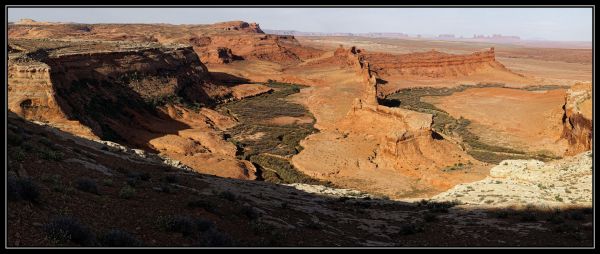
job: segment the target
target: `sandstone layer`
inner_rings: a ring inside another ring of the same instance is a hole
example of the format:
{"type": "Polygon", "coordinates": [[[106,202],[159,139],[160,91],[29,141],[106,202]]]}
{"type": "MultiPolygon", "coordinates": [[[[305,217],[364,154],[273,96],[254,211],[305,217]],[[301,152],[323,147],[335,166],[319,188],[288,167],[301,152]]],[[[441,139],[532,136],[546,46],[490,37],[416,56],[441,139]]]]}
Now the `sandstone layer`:
{"type": "Polygon", "coordinates": [[[210,105],[233,96],[231,89],[214,84],[206,68],[200,61],[191,47],[170,47],[129,44],[51,41],[28,40],[15,43],[15,47],[26,50],[10,56],[8,89],[9,109],[28,119],[49,122],[60,129],[91,138],[115,141],[133,147],[159,152],[181,161],[199,171],[234,178],[255,179],[255,169],[252,163],[235,159],[236,146],[223,140],[222,130],[232,125],[207,109],[196,112],[178,104],[210,105]],[[63,44],[68,46],[57,47],[63,44]]]}
{"type": "Polygon", "coordinates": [[[563,122],[563,128],[562,137],[568,140],[569,146],[566,152],[567,155],[573,155],[588,150],[592,149],[592,136],[593,132],[592,109],[593,105],[592,98],[592,83],[579,83],[572,86],[567,92],[565,96],[565,100],[563,122]]]}
{"type": "Polygon", "coordinates": [[[469,130],[480,138],[485,143],[531,153],[545,153],[557,156],[563,156],[568,145],[561,138],[563,110],[565,90],[561,89],[534,91],[508,88],[490,87],[488,88],[470,88],[460,92],[456,92],[448,96],[430,96],[421,98],[421,100],[432,104],[448,113],[455,119],[463,118],[470,121],[469,130]]]}
{"type": "Polygon", "coordinates": [[[457,145],[442,138],[431,130],[432,115],[378,105],[379,94],[376,74],[370,70],[370,63],[364,59],[361,50],[354,48],[347,49],[340,48],[329,58],[324,58],[306,65],[306,68],[317,68],[321,69],[325,66],[334,66],[340,74],[327,77],[326,81],[298,96],[308,96],[298,100],[307,104],[317,119],[317,125],[321,132],[310,136],[300,144],[305,148],[293,158],[294,165],[303,172],[313,177],[330,181],[339,186],[388,195],[392,197],[413,196],[425,197],[449,188],[454,184],[484,177],[485,169],[482,165],[468,155],[457,145]],[[441,169],[458,164],[470,165],[463,170],[448,172],[441,169]],[[341,78],[343,74],[346,78],[345,82],[335,81],[332,78],[341,78]],[[340,99],[330,100],[332,96],[340,99]],[[337,117],[331,112],[338,112],[337,117]]]}
{"type": "Polygon", "coordinates": [[[258,24],[239,21],[232,21],[206,25],[179,25],[157,24],[58,24],[50,26],[27,23],[13,24],[9,26],[9,38],[35,38],[74,39],[121,41],[154,42],[165,44],[184,44],[192,46],[194,50],[204,63],[229,63],[236,60],[251,59],[263,60],[285,64],[299,63],[303,59],[310,58],[320,54],[320,50],[301,46],[293,36],[285,36],[265,34],[260,28],[258,24]]]}

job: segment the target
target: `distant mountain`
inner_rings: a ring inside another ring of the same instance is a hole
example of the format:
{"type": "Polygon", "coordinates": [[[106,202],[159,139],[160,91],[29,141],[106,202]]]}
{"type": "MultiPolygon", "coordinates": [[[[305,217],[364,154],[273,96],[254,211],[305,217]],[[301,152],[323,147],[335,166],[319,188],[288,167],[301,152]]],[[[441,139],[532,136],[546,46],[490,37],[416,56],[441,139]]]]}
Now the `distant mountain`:
{"type": "Polygon", "coordinates": [[[408,38],[409,36],[408,34],[400,33],[344,33],[338,32],[334,33],[314,32],[304,32],[293,30],[275,30],[263,29],[265,33],[271,34],[282,35],[305,36],[346,36],[369,37],[379,37],[386,38],[384,37],[399,38],[408,38]]]}

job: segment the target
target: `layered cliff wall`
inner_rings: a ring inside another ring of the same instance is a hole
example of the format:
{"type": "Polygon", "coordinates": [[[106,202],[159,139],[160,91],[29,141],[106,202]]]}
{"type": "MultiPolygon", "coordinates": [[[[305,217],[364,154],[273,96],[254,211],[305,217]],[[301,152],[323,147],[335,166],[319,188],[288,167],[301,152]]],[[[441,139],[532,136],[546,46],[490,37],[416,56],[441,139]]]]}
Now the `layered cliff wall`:
{"type": "Polygon", "coordinates": [[[323,51],[301,46],[293,36],[285,36],[265,34],[260,28],[258,24],[239,21],[232,21],[206,25],[178,25],[156,24],[59,24],[48,26],[25,24],[13,24],[9,26],[9,38],[39,38],[74,39],[149,42],[157,42],[165,44],[178,43],[192,46],[201,59],[203,63],[212,63],[221,64],[246,59],[264,60],[284,64],[293,64],[319,55],[323,51]]]}
{"type": "Polygon", "coordinates": [[[593,132],[592,109],[592,83],[579,83],[572,86],[567,92],[565,99],[563,122],[563,131],[561,137],[567,140],[569,144],[569,148],[565,152],[566,155],[574,155],[592,149],[592,136],[593,132]]]}
{"type": "Polygon", "coordinates": [[[9,65],[8,70],[8,109],[25,118],[35,121],[40,121],[53,122],[55,126],[63,130],[82,136],[90,138],[98,138],[89,127],[81,124],[76,120],[71,120],[60,107],[56,93],[52,86],[52,82],[50,76],[50,67],[42,63],[28,63],[30,64],[9,65]]]}
{"type": "Polygon", "coordinates": [[[62,130],[89,138],[113,141],[132,147],[160,153],[183,162],[197,171],[227,177],[246,179],[255,179],[256,170],[250,162],[235,159],[236,147],[223,139],[219,122],[224,122],[214,117],[214,113],[207,109],[196,112],[182,105],[204,106],[233,97],[231,89],[213,84],[208,72],[191,47],[134,47],[118,44],[103,45],[69,42],[67,48],[56,47],[59,42],[51,41],[28,41],[23,43],[25,52],[9,55],[9,109],[28,119],[46,122],[62,130]],[[33,51],[27,51],[27,46],[35,46],[33,51]]]}
{"type": "Polygon", "coordinates": [[[354,69],[361,80],[363,85],[363,97],[355,99],[351,111],[347,114],[355,123],[358,119],[369,125],[374,125],[373,129],[378,129],[376,134],[379,138],[379,147],[375,161],[382,166],[400,169],[428,167],[442,167],[456,163],[467,163],[470,159],[460,147],[444,139],[432,130],[433,119],[432,115],[404,109],[379,105],[378,100],[381,96],[378,90],[378,74],[371,69],[373,65],[368,61],[363,50],[353,47],[348,50],[341,47],[334,52],[334,56],[339,58],[354,69]]]}
{"type": "Polygon", "coordinates": [[[420,77],[437,78],[465,76],[470,75],[485,67],[491,67],[503,70],[508,71],[504,66],[495,59],[494,47],[488,50],[467,55],[455,55],[443,53],[433,50],[429,52],[424,52],[396,55],[381,53],[369,53],[364,55],[365,59],[372,63],[374,71],[383,76],[393,75],[416,76],[420,77]]]}
{"type": "Polygon", "coordinates": [[[156,114],[147,107],[148,104],[178,97],[190,103],[208,104],[213,103],[221,96],[226,96],[227,92],[211,83],[208,72],[191,48],[162,49],[156,48],[107,52],[73,53],[58,54],[54,56],[39,56],[35,59],[25,62],[13,59],[9,65],[9,109],[27,118],[44,121],[77,120],[90,128],[96,136],[107,137],[111,131],[109,121],[128,122],[134,127],[138,123],[124,112],[130,110],[150,118],[156,114]]]}

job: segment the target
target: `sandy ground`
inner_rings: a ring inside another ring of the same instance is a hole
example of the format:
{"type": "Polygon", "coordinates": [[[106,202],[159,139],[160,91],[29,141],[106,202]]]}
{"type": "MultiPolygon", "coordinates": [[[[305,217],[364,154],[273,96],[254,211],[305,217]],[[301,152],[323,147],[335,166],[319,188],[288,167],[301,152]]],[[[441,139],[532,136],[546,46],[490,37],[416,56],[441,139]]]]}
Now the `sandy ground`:
{"type": "MultiPolygon", "coordinates": [[[[363,91],[363,84],[354,72],[333,64],[312,64],[331,56],[329,52],[296,66],[284,66],[268,62],[254,60],[238,62],[226,65],[208,64],[210,72],[221,72],[246,79],[250,82],[263,82],[269,79],[310,85],[288,99],[305,105],[317,120],[315,126],[319,132],[309,136],[300,143],[305,148],[291,159],[296,168],[316,178],[332,181],[339,186],[388,195],[392,197],[428,197],[450,188],[456,184],[480,180],[486,176],[489,168],[478,165],[466,171],[442,173],[429,169],[417,171],[395,169],[374,159],[381,144],[381,131],[372,131],[378,128],[367,128],[361,133],[348,135],[349,126],[355,129],[361,126],[370,127],[374,122],[366,119],[354,118],[350,124],[347,116],[354,98],[360,97],[363,91]]],[[[472,121],[472,131],[486,142],[531,151],[545,150],[562,155],[566,145],[557,141],[560,135],[562,111],[561,107],[564,102],[564,89],[542,93],[508,89],[492,90],[478,89],[439,98],[432,102],[457,117],[463,116],[472,121]]],[[[567,84],[572,81],[583,79],[589,74],[589,65],[578,63],[552,62],[532,58],[514,58],[504,57],[497,59],[513,72],[500,72],[496,69],[483,69],[470,76],[453,79],[435,80],[419,79],[411,80],[390,78],[385,86],[387,90],[416,86],[452,86],[462,84],[476,84],[483,81],[504,83],[512,86],[541,85],[551,81],[555,84],[567,84]]],[[[300,39],[301,43],[333,49],[340,45],[355,45],[368,50],[395,53],[419,52],[434,49],[449,53],[464,54],[490,47],[490,44],[474,43],[423,42],[413,41],[397,43],[400,40],[388,39],[375,43],[371,40],[351,40],[336,37],[323,39],[317,43],[313,40],[300,39]]],[[[287,124],[299,119],[264,119],[287,124]]],[[[517,46],[511,46],[502,53],[510,56],[509,50],[521,49],[517,46]]]]}
{"type": "Polygon", "coordinates": [[[504,64],[508,68],[516,72],[529,76],[533,76],[541,84],[571,85],[578,81],[591,81],[592,77],[592,64],[570,63],[559,61],[549,61],[533,59],[515,58],[498,58],[498,60],[504,64]]]}
{"type": "MultiPolygon", "coordinates": [[[[384,38],[336,37],[299,37],[298,40],[303,44],[325,49],[335,49],[338,45],[355,46],[371,51],[399,54],[428,51],[433,49],[451,54],[468,54],[486,48],[495,47],[498,61],[514,72],[533,78],[535,84],[540,85],[554,84],[559,85],[571,85],[578,81],[591,81],[592,75],[591,49],[570,48],[541,48],[534,45],[523,46],[519,45],[495,44],[490,43],[412,40],[384,38]]],[[[407,80],[401,86],[412,86],[423,85],[418,82],[414,85],[415,81],[407,80]]],[[[452,84],[457,82],[446,82],[446,84],[438,83],[440,85],[452,84]]],[[[477,78],[473,77],[472,81],[481,80],[481,77],[477,78]]]]}
{"type": "Polygon", "coordinates": [[[485,142],[530,151],[548,150],[557,155],[562,155],[567,146],[565,142],[560,140],[560,135],[562,131],[562,118],[565,93],[564,89],[544,91],[531,91],[503,88],[474,88],[443,97],[426,97],[422,99],[446,111],[456,118],[463,117],[472,121],[471,130],[485,142]]]}

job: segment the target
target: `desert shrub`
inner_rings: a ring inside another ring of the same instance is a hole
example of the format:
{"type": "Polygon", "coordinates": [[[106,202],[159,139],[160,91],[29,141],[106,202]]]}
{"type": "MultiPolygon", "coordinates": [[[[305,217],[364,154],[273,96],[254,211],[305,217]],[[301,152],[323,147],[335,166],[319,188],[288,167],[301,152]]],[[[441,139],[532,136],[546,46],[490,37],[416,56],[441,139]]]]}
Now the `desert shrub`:
{"type": "Polygon", "coordinates": [[[69,217],[59,217],[54,219],[44,226],[44,230],[48,239],[53,242],[59,244],[66,244],[71,242],[85,246],[94,246],[96,242],[95,236],[91,230],[86,226],[82,224],[76,219],[69,217]]]}
{"type": "Polygon", "coordinates": [[[314,220],[310,220],[306,223],[305,227],[310,229],[319,230],[323,228],[323,225],[318,221],[314,220]]]}
{"type": "Polygon", "coordinates": [[[118,229],[113,229],[108,232],[100,237],[100,245],[108,247],[138,247],[143,245],[141,241],[131,234],[125,231],[118,229]]]}
{"type": "Polygon", "coordinates": [[[227,200],[234,202],[236,199],[237,198],[236,195],[229,191],[223,191],[219,193],[218,196],[227,200]]]}
{"type": "Polygon", "coordinates": [[[30,152],[28,151],[32,151],[36,148],[33,145],[27,142],[25,144],[24,142],[21,146],[24,150],[30,152]]]}
{"type": "Polygon", "coordinates": [[[168,176],[164,176],[166,177],[164,178],[166,182],[171,183],[177,183],[178,181],[179,180],[177,175],[166,175],[168,176]]]}
{"type": "Polygon", "coordinates": [[[282,209],[286,209],[288,207],[288,203],[286,202],[281,202],[280,207],[282,209]]]}
{"type": "Polygon", "coordinates": [[[7,143],[10,145],[14,146],[18,146],[22,144],[23,143],[23,139],[22,136],[15,133],[11,131],[10,130],[7,134],[7,143]]]}
{"type": "Polygon", "coordinates": [[[405,235],[416,234],[414,233],[422,232],[423,230],[423,228],[412,223],[410,224],[406,224],[401,226],[400,231],[399,233],[405,235]]]}
{"type": "Polygon", "coordinates": [[[137,179],[144,181],[148,181],[151,177],[149,173],[145,172],[138,172],[132,171],[134,172],[129,172],[127,175],[128,178],[137,179]]]}
{"type": "Polygon", "coordinates": [[[128,178],[126,181],[127,184],[132,187],[136,187],[139,181],[137,178],[128,178]]]}
{"type": "Polygon", "coordinates": [[[197,219],[195,222],[197,230],[201,232],[204,232],[214,228],[214,223],[211,221],[203,219],[197,219]]]}
{"type": "Polygon", "coordinates": [[[156,191],[164,193],[171,193],[174,191],[171,188],[168,184],[161,183],[158,187],[154,188],[156,191]]]}
{"type": "Polygon", "coordinates": [[[39,151],[40,157],[46,160],[48,160],[59,161],[63,159],[64,155],[64,154],[58,151],[52,150],[48,148],[40,148],[39,151]]]}
{"type": "Polygon", "coordinates": [[[19,191],[18,188],[17,179],[16,177],[12,175],[8,175],[7,178],[6,184],[7,184],[6,188],[7,193],[6,191],[7,199],[10,201],[15,201],[20,199],[19,191]]]}
{"type": "Polygon", "coordinates": [[[97,185],[96,181],[93,180],[88,178],[79,178],[76,182],[76,188],[82,191],[91,193],[95,194],[99,194],[97,185]]]}
{"type": "Polygon", "coordinates": [[[49,139],[45,138],[41,138],[39,139],[39,143],[40,143],[48,147],[52,148],[54,145],[49,139]]]}
{"type": "Polygon", "coordinates": [[[521,221],[528,222],[536,221],[537,219],[537,217],[535,213],[531,212],[524,212],[521,216],[521,221]]]}
{"type": "Polygon", "coordinates": [[[112,179],[103,179],[102,184],[105,186],[113,186],[113,184],[114,184],[112,179]]]}
{"type": "Polygon", "coordinates": [[[508,211],[502,210],[500,211],[498,211],[494,213],[496,218],[504,219],[509,217],[509,215],[510,215],[508,211]]]}
{"type": "Polygon", "coordinates": [[[159,219],[159,223],[162,228],[167,231],[180,233],[185,236],[189,236],[195,232],[197,226],[194,220],[190,217],[186,216],[176,215],[177,216],[172,216],[161,218],[159,219]]]}
{"type": "Polygon", "coordinates": [[[61,175],[57,174],[54,174],[49,176],[47,175],[42,175],[41,180],[50,184],[51,186],[52,191],[59,192],[63,192],[68,188],[62,184],[61,175]]]}
{"type": "Polygon", "coordinates": [[[247,217],[248,219],[253,220],[258,218],[259,216],[258,212],[252,207],[250,206],[242,206],[240,210],[240,213],[247,217]]]}
{"type": "Polygon", "coordinates": [[[449,208],[453,207],[454,206],[458,204],[455,202],[432,202],[424,200],[423,200],[418,204],[420,205],[424,205],[430,212],[439,213],[447,213],[449,208]]]}
{"type": "Polygon", "coordinates": [[[18,195],[20,199],[33,202],[37,202],[38,199],[40,195],[40,190],[38,186],[29,178],[24,178],[26,179],[20,179],[16,180],[16,188],[18,195]]]}
{"type": "Polygon", "coordinates": [[[271,156],[261,154],[261,155],[250,156],[250,161],[257,165],[261,168],[268,168],[273,169],[276,171],[271,178],[268,178],[269,175],[265,173],[271,174],[271,171],[263,170],[263,178],[267,181],[278,183],[298,183],[317,184],[322,185],[329,186],[327,183],[314,179],[307,175],[301,172],[294,168],[292,164],[287,160],[271,156]]]}
{"type": "Polygon", "coordinates": [[[425,213],[423,217],[424,221],[429,222],[433,222],[438,220],[437,216],[433,213],[425,213]]]}
{"type": "Polygon", "coordinates": [[[573,219],[574,220],[585,220],[585,216],[582,213],[575,211],[569,213],[569,218],[573,219]]]}
{"type": "Polygon", "coordinates": [[[135,196],[136,192],[134,188],[128,185],[120,189],[119,193],[119,197],[125,199],[129,199],[135,196]]]}
{"type": "Polygon", "coordinates": [[[14,148],[10,150],[10,153],[8,153],[8,156],[10,160],[20,161],[24,161],[25,159],[25,152],[22,150],[18,148],[14,148]]]}
{"type": "Polygon", "coordinates": [[[562,233],[570,232],[574,232],[578,231],[578,227],[570,223],[561,223],[553,228],[555,232],[562,233]]]}
{"type": "Polygon", "coordinates": [[[203,200],[197,199],[199,200],[195,200],[188,202],[187,206],[190,208],[202,208],[207,211],[212,212],[214,212],[215,208],[215,205],[211,202],[207,200],[203,200]]]}
{"type": "Polygon", "coordinates": [[[200,237],[198,244],[199,246],[214,247],[232,246],[234,245],[234,241],[233,240],[228,234],[221,232],[214,228],[211,229],[201,234],[200,237]]]}
{"type": "Polygon", "coordinates": [[[555,224],[559,224],[564,223],[564,219],[563,218],[560,214],[561,213],[555,213],[551,215],[550,216],[547,220],[549,222],[555,224]]]}

